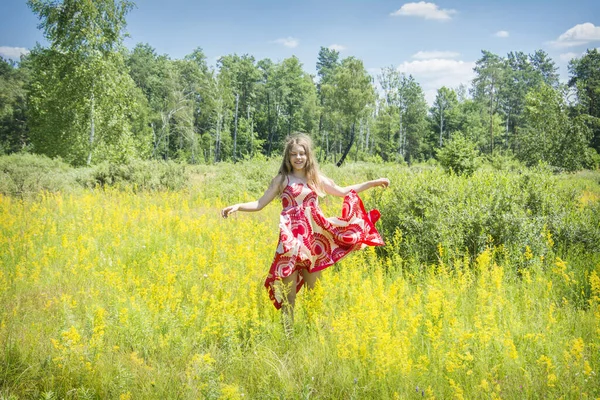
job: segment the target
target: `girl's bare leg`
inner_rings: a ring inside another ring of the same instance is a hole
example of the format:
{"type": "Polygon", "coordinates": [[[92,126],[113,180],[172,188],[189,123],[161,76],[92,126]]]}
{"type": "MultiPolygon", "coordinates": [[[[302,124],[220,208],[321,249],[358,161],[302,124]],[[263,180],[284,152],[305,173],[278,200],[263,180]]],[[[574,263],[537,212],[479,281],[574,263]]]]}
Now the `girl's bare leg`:
{"type": "Polygon", "coordinates": [[[281,283],[282,287],[282,292],[286,298],[283,302],[282,309],[282,317],[284,328],[286,335],[291,336],[293,332],[294,314],[294,309],[296,294],[296,290],[297,272],[295,272],[287,277],[282,279],[281,283]]]}
{"type": "Polygon", "coordinates": [[[313,272],[313,273],[308,272],[308,270],[304,269],[301,270],[301,271],[304,282],[305,285],[308,290],[314,289],[316,282],[320,279],[321,273],[322,271],[313,272]]]}

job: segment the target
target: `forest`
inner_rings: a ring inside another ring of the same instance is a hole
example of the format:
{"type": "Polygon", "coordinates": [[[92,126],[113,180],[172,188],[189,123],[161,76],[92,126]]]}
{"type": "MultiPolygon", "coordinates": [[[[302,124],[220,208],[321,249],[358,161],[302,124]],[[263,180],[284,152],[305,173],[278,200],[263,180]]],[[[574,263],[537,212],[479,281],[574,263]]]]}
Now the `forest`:
{"type": "Polygon", "coordinates": [[[96,1],[92,6],[76,5],[64,6],[41,0],[29,0],[28,5],[38,17],[49,46],[38,45],[18,62],[0,59],[0,154],[29,152],[59,158],[74,166],[91,165],[103,162],[125,163],[134,160],[171,160],[194,165],[251,159],[279,154],[282,141],[293,131],[307,132],[313,137],[320,162],[342,163],[345,159],[406,164],[435,160],[443,161],[461,154],[468,159],[497,155],[510,156],[530,166],[543,162],[562,172],[600,167],[600,52],[590,48],[584,55],[569,62],[569,82],[561,84],[554,61],[542,49],[529,54],[517,50],[501,56],[483,49],[474,69],[475,77],[469,86],[439,88],[433,104],[428,106],[419,82],[389,66],[373,78],[358,58],[340,56],[338,51],[321,46],[314,76],[304,71],[305,66],[294,56],[276,62],[270,59],[257,60],[250,54],[229,54],[218,59],[215,66],[209,66],[200,46],[181,60],[158,54],[151,44],[141,42],[131,49],[123,47],[127,14],[135,4],[129,1],[96,1]]]}

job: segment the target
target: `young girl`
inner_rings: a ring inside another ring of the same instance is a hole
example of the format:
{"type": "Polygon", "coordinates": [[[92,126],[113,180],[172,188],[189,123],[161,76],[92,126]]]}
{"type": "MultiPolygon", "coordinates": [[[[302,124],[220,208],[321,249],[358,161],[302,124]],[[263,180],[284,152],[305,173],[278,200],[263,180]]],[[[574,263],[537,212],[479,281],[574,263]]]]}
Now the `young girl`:
{"type": "Polygon", "coordinates": [[[283,209],[281,213],[279,226],[280,230],[278,246],[265,283],[271,299],[277,309],[283,308],[285,329],[290,329],[293,319],[293,311],[296,295],[304,283],[310,289],[314,288],[322,270],[332,265],[354,250],[367,246],[379,246],[385,244],[374,226],[380,215],[376,209],[367,213],[357,193],[376,186],[388,187],[389,180],[384,178],[340,188],[331,180],[319,174],[318,167],[312,151],[312,142],[306,134],[293,134],[286,142],[283,160],[278,175],[273,178],[268,188],[260,199],[256,201],[228,206],[222,210],[222,216],[226,218],[236,211],[252,212],[261,210],[277,196],[281,197],[283,209]],[[341,217],[326,218],[318,205],[318,198],[323,192],[344,198],[341,217]]]}

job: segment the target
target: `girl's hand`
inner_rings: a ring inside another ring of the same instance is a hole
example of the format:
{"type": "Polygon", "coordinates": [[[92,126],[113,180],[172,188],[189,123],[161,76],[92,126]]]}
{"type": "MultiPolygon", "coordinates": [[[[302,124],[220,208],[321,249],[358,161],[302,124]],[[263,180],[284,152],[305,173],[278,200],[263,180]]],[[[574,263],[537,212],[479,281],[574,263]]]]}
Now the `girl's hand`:
{"type": "Polygon", "coordinates": [[[380,178],[374,181],[374,186],[376,187],[381,186],[385,188],[387,188],[388,187],[390,183],[389,179],[385,178],[380,178]]]}
{"type": "Polygon", "coordinates": [[[221,212],[222,217],[225,218],[226,218],[233,213],[239,210],[239,205],[236,204],[236,205],[225,207],[221,212]]]}

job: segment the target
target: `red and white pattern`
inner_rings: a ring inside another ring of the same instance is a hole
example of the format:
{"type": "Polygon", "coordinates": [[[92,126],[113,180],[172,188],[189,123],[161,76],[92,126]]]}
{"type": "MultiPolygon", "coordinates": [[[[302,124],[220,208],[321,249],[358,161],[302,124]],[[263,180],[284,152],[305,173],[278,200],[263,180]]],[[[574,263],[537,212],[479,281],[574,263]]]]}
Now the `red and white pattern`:
{"type": "MultiPolygon", "coordinates": [[[[380,217],[379,211],[373,210],[367,213],[361,200],[355,191],[351,191],[344,199],[341,217],[326,218],[318,205],[318,195],[309,186],[301,183],[291,183],[286,186],[281,195],[283,209],[281,213],[279,226],[280,230],[279,241],[275,256],[265,283],[270,297],[276,308],[281,308],[283,299],[280,293],[276,293],[275,286],[276,281],[283,279],[302,269],[306,269],[311,273],[327,268],[353,251],[368,246],[382,246],[384,242],[374,225],[380,217]]],[[[296,291],[300,290],[304,282],[299,272],[296,283],[296,291]]]]}

